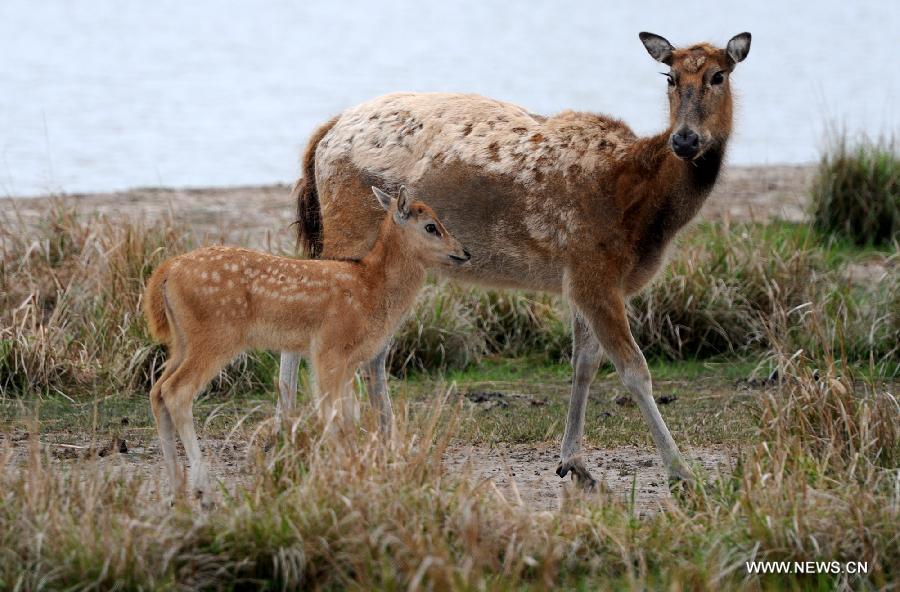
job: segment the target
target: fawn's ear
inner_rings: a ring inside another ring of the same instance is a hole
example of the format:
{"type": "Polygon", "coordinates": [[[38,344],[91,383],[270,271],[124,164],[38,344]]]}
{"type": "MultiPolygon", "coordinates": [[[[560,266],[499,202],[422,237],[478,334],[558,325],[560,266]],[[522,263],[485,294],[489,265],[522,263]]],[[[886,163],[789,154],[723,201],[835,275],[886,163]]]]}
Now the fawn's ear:
{"type": "Polygon", "coordinates": [[[385,211],[389,211],[391,206],[392,197],[377,187],[373,185],[371,188],[379,203],[385,211]]]}
{"type": "Polygon", "coordinates": [[[672,60],[672,53],[675,49],[668,40],[661,36],[652,33],[644,32],[640,32],[639,37],[649,54],[657,61],[671,66],[672,60]]]}
{"type": "Polygon", "coordinates": [[[405,186],[400,186],[399,193],[397,199],[397,212],[396,214],[398,222],[404,222],[410,217],[410,211],[411,199],[405,186]]]}

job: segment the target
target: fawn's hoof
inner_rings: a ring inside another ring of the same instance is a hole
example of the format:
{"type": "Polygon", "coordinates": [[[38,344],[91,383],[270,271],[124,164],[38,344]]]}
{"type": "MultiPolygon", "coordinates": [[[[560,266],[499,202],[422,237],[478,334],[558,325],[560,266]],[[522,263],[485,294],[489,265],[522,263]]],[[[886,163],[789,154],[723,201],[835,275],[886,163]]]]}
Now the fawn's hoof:
{"type": "Polygon", "coordinates": [[[560,478],[564,478],[571,470],[573,476],[573,480],[578,488],[587,492],[593,492],[597,490],[598,486],[598,482],[594,479],[590,473],[580,460],[576,459],[565,462],[561,462],[556,469],[556,473],[560,478]]]}

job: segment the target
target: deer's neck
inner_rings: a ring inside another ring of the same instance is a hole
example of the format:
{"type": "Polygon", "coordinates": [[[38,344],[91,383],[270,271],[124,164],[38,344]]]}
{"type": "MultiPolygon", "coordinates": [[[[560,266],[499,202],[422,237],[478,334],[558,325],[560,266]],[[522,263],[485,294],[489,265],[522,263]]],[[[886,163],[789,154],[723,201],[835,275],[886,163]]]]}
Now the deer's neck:
{"type": "Polygon", "coordinates": [[[641,225],[645,226],[652,233],[663,234],[657,238],[667,240],[695,216],[709,195],[717,179],[724,159],[727,137],[719,139],[694,161],[685,161],[677,157],[669,146],[670,129],[658,135],[640,140],[635,144],[629,168],[642,181],[643,195],[635,196],[632,203],[639,215],[641,225]]]}
{"type": "Polygon", "coordinates": [[[399,229],[387,218],[381,227],[378,238],[371,251],[363,260],[364,278],[371,296],[370,305],[374,316],[390,323],[398,320],[412,304],[426,277],[425,267],[418,258],[409,254],[399,229]]]}
{"type": "Polygon", "coordinates": [[[619,173],[631,179],[626,185],[635,188],[636,193],[627,196],[623,208],[623,221],[632,236],[638,266],[649,273],[656,269],[667,246],[675,236],[698,212],[709,195],[718,177],[724,157],[727,137],[719,140],[696,159],[688,162],[676,157],[669,145],[670,129],[658,135],[639,140],[634,144],[628,158],[624,161],[619,173]]]}

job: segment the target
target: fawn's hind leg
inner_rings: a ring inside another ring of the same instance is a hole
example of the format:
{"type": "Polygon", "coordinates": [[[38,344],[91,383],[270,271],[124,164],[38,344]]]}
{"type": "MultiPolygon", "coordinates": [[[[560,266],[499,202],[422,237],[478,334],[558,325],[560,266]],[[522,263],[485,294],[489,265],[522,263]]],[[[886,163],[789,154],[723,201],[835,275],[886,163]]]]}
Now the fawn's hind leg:
{"type": "Polygon", "coordinates": [[[183,488],[182,475],[178,465],[175,441],[175,428],[173,420],[166,406],[162,392],[162,382],[169,377],[164,373],[151,389],[150,396],[151,407],[154,415],[166,470],[173,492],[177,495],[183,488]]]}
{"type": "Polygon", "coordinates": [[[166,471],[174,494],[178,495],[183,489],[183,476],[178,465],[175,438],[175,427],[162,393],[162,386],[180,365],[182,358],[180,350],[176,347],[169,347],[169,358],[162,373],[151,388],[150,395],[151,408],[153,412],[158,433],[166,471]]]}
{"type": "Polygon", "coordinates": [[[162,386],[162,396],[183,444],[190,465],[189,482],[192,494],[199,498],[204,506],[210,505],[212,500],[209,486],[209,474],[208,467],[203,457],[194,425],[192,409],[194,397],[233,355],[217,354],[205,347],[192,347],[176,370],[162,386]],[[203,352],[197,355],[195,351],[203,352]]]}

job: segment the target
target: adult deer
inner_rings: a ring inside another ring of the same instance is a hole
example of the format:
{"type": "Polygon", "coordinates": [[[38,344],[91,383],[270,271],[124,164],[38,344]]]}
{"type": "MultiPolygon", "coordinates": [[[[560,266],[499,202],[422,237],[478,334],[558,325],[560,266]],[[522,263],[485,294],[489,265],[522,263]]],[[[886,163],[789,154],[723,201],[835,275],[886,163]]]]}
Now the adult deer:
{"type": "MultiPolygon", "coordinates": [[[[472,253],[472,266],[447,273],[451,277],[484,285],[562,292],[574,311],[573,384],[558,473],[563,478],[570,470],[581,486],[592,488],[596,483],[580,458],[586,400],[604,350],[645,418],[671,478],[688,479],[692,476],[655,404],[648,366],[629,329],[625,300],[646,285],[663,264],[665,252],[677,232],[695,216],[718,178],[732,126],[731,73],[750,51],[751,34],[739,33],[722,50],[705,43],[677,50],[661,36],[641,32],[640,38],[652,58],[668,66],[669,127],[655,136],[639,138],[621,121],[604,115],[566,111],[551,117],[537,116],[517,106],[475,95],[404,93],[386,95],[350,109],[325,124],[314,134],[302,159],[303,175],[297,185],[299,238],[309,256],[357,256],[366,251],[377,235],[379,214],[368,198],[369,185],[393,187],[405,184],[427,196],[438,215],[472,253]]],[[[385,378],[386,345],[367,367],[367,387],[385,430],[389,430],[392,416],[385,378]]],[[[280,384],[283,400],[295,397],[297,356],[283,352],[280,384]]]]}

